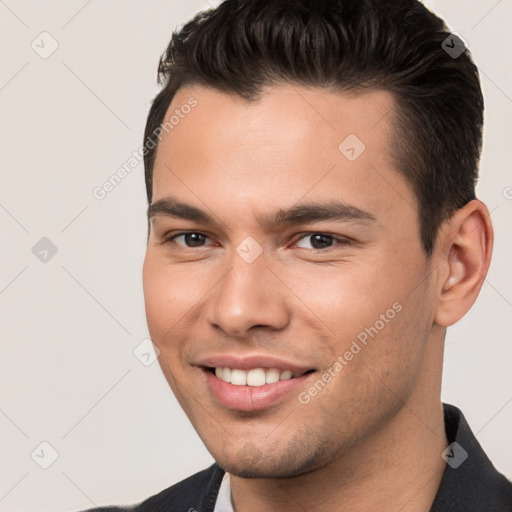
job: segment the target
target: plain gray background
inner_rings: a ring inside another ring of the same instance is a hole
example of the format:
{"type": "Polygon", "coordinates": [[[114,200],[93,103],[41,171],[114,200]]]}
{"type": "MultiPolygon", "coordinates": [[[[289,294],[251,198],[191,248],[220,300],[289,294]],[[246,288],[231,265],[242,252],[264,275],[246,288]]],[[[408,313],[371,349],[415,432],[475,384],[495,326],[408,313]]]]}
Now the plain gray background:
{"type": "MultiPolygon", "coordinates": [[[[132,504],[209,465],[212,461],[167,386],[157,362],[146,367],[132,352],[148,335],[145,318],[141,274],[146,239],[145,198],[142,162],[101,201],[92,195],[141,146],[147,109],[156,93],[156,66],[174,28],[198,11],[219,3],[200,0],[176,1],[78,0],[58,1],[0,0],[0,112],[1,175],[0,198],[0,310],[2,331],[0,369],[0,511],[5,512],[72,511],[104,504],[132,504]],[[51,462],[53,450],[41,442],[48,442],[59,456],[46,470],[40,466],[51,462]],[[58,251],[53,255],[48,241],[39,241],[46,236],[58,251]]],[[[431,0],[427,2],[467,42],[480,69],[486,101],[485,141],[478,194],[490,208],[496,233],[495,252],[491,269],[478,301],[470,313],[448,333],[442,399],[460,406],[495,466],[512,479],[512,379],[511,375],[512,289],[512,185],[510,141],[512,130],[512,75],[510,66],[512,1],[431,0]]]]}

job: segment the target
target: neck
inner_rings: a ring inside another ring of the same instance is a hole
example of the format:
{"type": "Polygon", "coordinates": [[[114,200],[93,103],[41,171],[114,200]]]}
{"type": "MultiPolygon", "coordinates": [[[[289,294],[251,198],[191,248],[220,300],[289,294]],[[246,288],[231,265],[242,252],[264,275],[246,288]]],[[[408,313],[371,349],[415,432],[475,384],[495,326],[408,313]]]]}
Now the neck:
{"type": "MultiPolygon", "coordinates": [[[[447,446],[442,405],[440,399],[440,368],[437,383],[429,387],[424,383],[418,387],[422,392],[414,392],[397,414],[378,430],[374,432],[330,464],[306,474],[291,478],[273,479],[247,479],[231,476],[232,499],[236,512],[258,512],[262,510],[272,510],[280,512],[290,512],[302,509],[312,512],[331,510],[347,511],[356,510],[363,512],[378,510],[385,512],[405,511],[410,512],[429,512],[441,481],[446,465],[440,454],[447,446]]],[[[429,364],[424,370],[425,375],[432,371],[429,364]]],[[[426,382],[432,382],[432,372],[426,382]]]]}

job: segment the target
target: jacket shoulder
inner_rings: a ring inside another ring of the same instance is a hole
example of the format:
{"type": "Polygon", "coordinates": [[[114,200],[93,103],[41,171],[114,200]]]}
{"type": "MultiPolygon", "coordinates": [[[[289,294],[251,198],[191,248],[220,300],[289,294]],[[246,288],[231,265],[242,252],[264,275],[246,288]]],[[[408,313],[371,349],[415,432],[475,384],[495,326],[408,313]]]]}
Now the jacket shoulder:
{"type": "Polygon", "coordinates": [[[224,471],[216,463],[211,466],[175,484],[155,495],[147,499],[133,508],[133,512],[156,512],[162,510],[169,512],[212,512],[215,504],[222,479],[224,475],[224,471]]]}
{"type": "Polygon", "coordinates": [[[224,472],[216,463],[211,466],[173,485],[153,496],[131,507],[112,506],[95,508],[85,512],[198,512],[212,512],[213,510],[224,472]]]}

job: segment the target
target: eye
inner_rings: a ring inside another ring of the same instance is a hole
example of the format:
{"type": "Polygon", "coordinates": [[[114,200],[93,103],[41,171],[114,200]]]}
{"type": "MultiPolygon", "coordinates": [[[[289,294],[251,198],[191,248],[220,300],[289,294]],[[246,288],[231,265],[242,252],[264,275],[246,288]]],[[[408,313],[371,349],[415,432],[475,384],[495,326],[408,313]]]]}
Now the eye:
{"type": "Polygon", "coordinates": [[[179,245],[183,246],[186,248],[203,247],[203,244],[208,237],[208,236],[202,233],[198,232],[181,232],[183,233],[178,233],[166,238],[163,243],[168,243],[175,242],[179,245]],[[181,243],[177,241],[181,239],[181,243]]]}
{"type": "Polygon", "coordinates": [[[346,239],[323,233],[307,233],[302,236],[299,240],[299,242],[295,244],[297,247],[316,250],[327,249],[333,246],[336,242],[341,245],[350,243],[346,239]],[[301,240],[305,240],[304,244],[301,240]],[[309,242],[306,241],[309,239],[309,242]]]}

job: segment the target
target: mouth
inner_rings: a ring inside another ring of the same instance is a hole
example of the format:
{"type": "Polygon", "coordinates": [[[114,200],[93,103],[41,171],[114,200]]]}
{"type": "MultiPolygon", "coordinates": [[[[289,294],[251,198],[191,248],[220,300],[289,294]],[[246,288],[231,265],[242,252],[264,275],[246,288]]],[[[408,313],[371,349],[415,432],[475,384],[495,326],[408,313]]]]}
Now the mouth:
{"type": "Polygon", "coordinates": [[[230,410],[248,412],[260,411],[283,404],[284,400],[298,398],[301,389],[306,386],[306,381],[315,373],[314,369],[292,371],[286,368],[257,366],[253,368],[241,368],[226,366],[201,366],[206,382],[206,386],[214,400],[222,407],[230,410]]]}
{"type": "Polygon", "coordinates": [[[315,370],[309,370],[301,372],[293,372],[287,369],[271,368],[267,368],[259,367],[246,370],[245,369],[225,367],[206,367],[206,370],[213,374],[222,381],[237,386],[243,386],[260,387],[265,385],[274,384],[280,381],[284,381],[297,378],[313,372],[315,370]]]}

